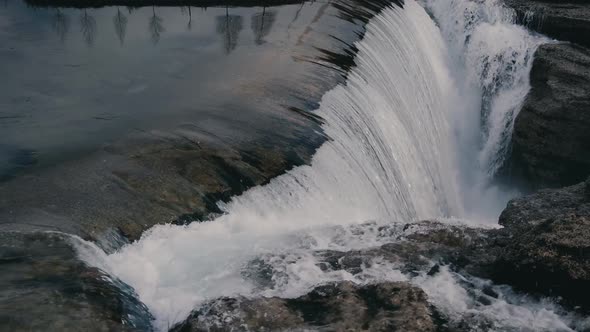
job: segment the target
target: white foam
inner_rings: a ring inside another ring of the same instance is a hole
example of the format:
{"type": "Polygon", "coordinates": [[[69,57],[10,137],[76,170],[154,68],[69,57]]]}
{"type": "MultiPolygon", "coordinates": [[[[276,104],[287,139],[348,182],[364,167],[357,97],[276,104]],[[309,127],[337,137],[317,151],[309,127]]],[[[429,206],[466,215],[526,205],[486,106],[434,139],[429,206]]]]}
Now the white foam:
{"type": "Polygon", "coordinates": [[[474,331],[553,331],[557,332],[574,331],[568,325],[573,324],[580,317],[568,317],[560,307],[546,300],[537,300],[516,294],[509,287],[493,286],[487,281],[476,278],[467,279],[451,271],[444,265],[435,276],[428,276],[424,274],[412,279],[412,283],[422,288],[427,294],[430,300],[452,322],[458,323],[463,321],[471,326],[474,331]],[[480,291],[485,285],[497,293],[497,298],[486,295],[480,291]],[[489,302],[484,304],[479,301],[482,296],[489,302]]]}

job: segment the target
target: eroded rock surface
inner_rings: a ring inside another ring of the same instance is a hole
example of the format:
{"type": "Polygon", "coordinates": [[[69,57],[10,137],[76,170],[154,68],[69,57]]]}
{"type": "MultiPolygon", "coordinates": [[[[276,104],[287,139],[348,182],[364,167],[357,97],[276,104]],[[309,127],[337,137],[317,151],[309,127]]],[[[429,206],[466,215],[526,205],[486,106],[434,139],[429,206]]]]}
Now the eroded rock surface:
{"type": "Polygon", "coordinates": [[[537,50],[531,73],[531,89],[516,120],[513,135],[513,159],[516,165],[528,179],[538,186],[554,186],[571,185],[584,180],[590,173],[590,50],[571,44],[548,44],[542,46],[537,50]]]}
{"type": "Polygon", "coordinates": [[[498,258],[494,265],[497,280],[516,285],[524,289],[563,297],[574,304],[588,306],[590,302],[586,294],[590,289],[590,178],[584,182],[567,188],[541,190],[535,194],[511,201],[500,217],[500,223],[506,227],[503,231],[504,245],[498,247],[498,258]]]}

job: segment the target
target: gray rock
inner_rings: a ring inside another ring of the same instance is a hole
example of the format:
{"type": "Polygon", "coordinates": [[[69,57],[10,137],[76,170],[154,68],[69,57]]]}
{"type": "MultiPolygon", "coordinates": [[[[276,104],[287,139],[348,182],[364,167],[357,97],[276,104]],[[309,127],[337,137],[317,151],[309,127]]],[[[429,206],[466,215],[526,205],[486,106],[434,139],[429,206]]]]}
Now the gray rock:
{"type": "Polygon", "coordinates": [[[324,331],[437,331],[437,325],[434,310],[427,301],[427,296],[422,290],[404,282],[385,282],[372,285],[358,286],[348,282],[338,282],[317,287],[307,294],[294,299],[264,298],[248,299],[243,297],[235,298],[223,298],[212,301],[193,313],[187,320],[172,329],[178,332],[201,331],[269,331],[300,330],[310,329],[324,331]]]}
{"type": "Polygon", "coordinates": [[[544,186],[556,186],[571,185],[584,180],[590,173],[590,50],[570,44],[547,44],[540,47],[536,53],[531,75],[531,89],[516,120],[513,135],[513,164],[534,184],[544,186]]]}
{"type": "Polygon", "coordinates": [[[587,293],[590,289],[590,197],[588,190],[590,178],[584,183],[561,189],[543,190],[533,195],[511,201],[500,217],[500,223],[505,226],[502,235],[506,241],[503,245],[496,248],[499,255],[494,264],[495,280],[509,283],[524,289],[562,297],[568,302],[590,308],[587,293]]]}
{"type": "MultiPolygon", "coordinates": [[[[496,242],[498,238],[496,230],[469,227],[457,225],[450,225],[435,221],[423,221],[407,224],[392,223],[386,226],[379,226],[380,241],[385,244],[364,249],[347,251],[329,250],[317,250],[313,252],[318,267],[324,272],[339,271],[345,271],[355,276],[362,274],[365,269],[386,262],[391,263],[402,272],[408,275],[417,275],[421,273],[433,272],[437,264],[450,265],[454,268],[459,269],[482,276],[488,275],[487,268],[496,256],[492,250],[490,244],[496,242]]],[[[241,275],[260,290],[280,288],[285,277],[282,262],[287,265],[292,263],[292,259],[282,254],[268,254],[256,258],[247,263],[241,275]]],[[[371,228],[375,225],[367,223],[358,227],[357,232],[363,227],[371,228]]]]}
{"type": "Polygon", "coordinates": [[[402,272],[412,274],[429,271],[433,269],[433,264],[452,264],[456,269],[473,270],[479,275],[484,275],[482,267],[486,265],[480,261],[487,261],[487,242],[494,238],[489,236],[493,231],[476,228],[472,228],[460,226],[450,226],[434,221],[424,221],[415,223],[406,224],[398,239],[392,239],[392,242],[373,248],[343,252],[331,250],[318,251],[314,254],[320,262],[320,267],[324,270],[344,270],[354,275],[361,273],[364,267],[370,267],[375,258],[379,258],[398,266],[402,272]]]}
{"type": "Polygon", "coordinates": [[[526,228],[530,229],[538,224],[543,220],[573,214],[583,216],[590,216],[590,195],[587,190],[590,185],[590,181],[586,180],[585,182],[565,188],[557,189],[544,189],[530,195],[511,200],[501,214],[499,218],[499,223],[507,229],[511,230],[515,229],[526,228]]]}
{"type": "Polygon", "coordinates": [[[581,0],[568,0],[564,1],[554,0],[506,0],[505,4],[516,10],[518,20],[523,24],[539,32],[559,40],[568,41],[581,44],[581,45],[590,46],[590,5],[587,1],[581,0]]]}

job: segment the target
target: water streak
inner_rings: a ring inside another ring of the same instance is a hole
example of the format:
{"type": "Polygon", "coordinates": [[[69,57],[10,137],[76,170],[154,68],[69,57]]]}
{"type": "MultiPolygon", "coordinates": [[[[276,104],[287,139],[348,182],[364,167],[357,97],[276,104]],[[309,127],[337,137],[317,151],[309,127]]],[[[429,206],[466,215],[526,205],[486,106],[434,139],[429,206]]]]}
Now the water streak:
{"type": "Polygon", "coordinates": [[[434,17],[456,60],[454,71],[457,77],[463,78],[461,89],[477,96],[473,101],[481,103],[480,126],[469,126],[477,131],[481,127],[480,145],[473,145],[479,152],[479,167],[488,178],[493,177],[504,162],[509,152],[511,135],[515,119],[530,88],[528,77],[531,69],[533,56],[538,46],[550,40],[532,33],[516,23],[516,12],[506,7],[498,0],[469,1],[463,0],[424,0],[424,5],[434,17]]]}

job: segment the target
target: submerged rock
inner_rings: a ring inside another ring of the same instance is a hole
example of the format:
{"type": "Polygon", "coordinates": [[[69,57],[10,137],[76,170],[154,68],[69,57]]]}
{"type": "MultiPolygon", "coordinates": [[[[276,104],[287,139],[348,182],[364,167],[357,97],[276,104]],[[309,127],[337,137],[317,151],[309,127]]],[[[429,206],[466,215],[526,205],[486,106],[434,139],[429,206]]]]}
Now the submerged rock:
{"type": "Polygon", "coordinates": [[[302,330],[309,329],[327,331],[437,331],[436,313],[427,300],[426,294],[420,289],[405,282],[390,282],[361,286],[345,281],[318,286],[307,294],[294,299],[268,298],[249,299],[244,297],[219,299],[209,302],[196,311],[185,321],[171,330],[180,332],[199,331],[225,331],[302,330]]]}
{"type": "Polygon", "coordinates": [[[579,0],[505,0],[506,5],[516,10],[519,21],[532,29],[556,39],[578,43],[586,46],[590,46],[590,5],[587,1],[579,0]]]}
{"type": "Polygon", "coordinates": [[[584,182],[567,188],[541,190],[535,194],[511,201],[500,217],[500,223],[505,226],[503,233],[505,244],[499,247],[497,261],[494,262],[496,280],[516,285],[522,289],[563,297],[569,302],[589,308],[590,300],[587,296],[590,286],[590,178],[584,182]]]}
{"type": "Polygon", "coordinates": [[[537,50],[531,73],[531,89],[516,120],[513,135],[513,159],[515,167],[527,178],[537,185],[557,186],[574,184],[584,180],[590,173],[590,51],[584,47],[568,44],[548,44],[542,46],[537,50]]]}

